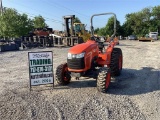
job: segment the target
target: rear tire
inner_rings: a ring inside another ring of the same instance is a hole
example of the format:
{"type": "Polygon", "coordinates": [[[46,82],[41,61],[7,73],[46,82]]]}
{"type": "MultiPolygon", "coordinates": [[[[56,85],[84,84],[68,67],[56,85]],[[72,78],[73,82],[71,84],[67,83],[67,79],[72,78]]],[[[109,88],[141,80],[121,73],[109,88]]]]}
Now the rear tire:
{"type": "Polygon", "coordinates": [[[64,64],[59,65],[56,70],[56,80],[59,85],[66,85],[70,83],[71,77],[68,71],[68,68],[67,63],[62,63],[64,64]]]}
{"type": "Polygon", "coordinates": [[[111,62],[110,66],[111,70],[111,76],[119,76],[121,73],[122,68],[123,60],[122,50],[119,48],[113,48],[113,50],[111,54],[111,62]]]}
{"type": "Polygon", "coordinates": [[[99,69],[99,71],[97,79],[97,88],[99,92],[101,92],[105,93],[108,89],[111,79],[111,76],[109,68],[107,68],[103,67],[99,69]]]}

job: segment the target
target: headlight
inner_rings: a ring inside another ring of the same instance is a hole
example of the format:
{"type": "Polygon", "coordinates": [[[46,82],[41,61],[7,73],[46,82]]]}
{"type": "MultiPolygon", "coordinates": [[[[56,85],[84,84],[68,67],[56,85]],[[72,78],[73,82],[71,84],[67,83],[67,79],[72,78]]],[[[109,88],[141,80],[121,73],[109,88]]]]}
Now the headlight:
{"type": "Polygon", "coordinates": [[[70,53],[68,53],[68,59],[72,59],[72,54],[70,53]]]}
{"type": "Polygon", "coordinates": [[[74,54],[68,53],[68,59],[77,58],[83,58],[85,54],[85,52],[78,54],[74,54]]]}

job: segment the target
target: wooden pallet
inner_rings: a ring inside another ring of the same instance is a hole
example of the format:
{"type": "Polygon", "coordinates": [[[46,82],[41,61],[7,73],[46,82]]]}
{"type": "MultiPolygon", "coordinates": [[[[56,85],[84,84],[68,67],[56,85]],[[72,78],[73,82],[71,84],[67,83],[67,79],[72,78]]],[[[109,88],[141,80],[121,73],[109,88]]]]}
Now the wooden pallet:
{"type": "Polygon", "coordinates": [[[150,38],[139,38],[138,41],[147,42],[154,42],[154,40],[150,38]]]}

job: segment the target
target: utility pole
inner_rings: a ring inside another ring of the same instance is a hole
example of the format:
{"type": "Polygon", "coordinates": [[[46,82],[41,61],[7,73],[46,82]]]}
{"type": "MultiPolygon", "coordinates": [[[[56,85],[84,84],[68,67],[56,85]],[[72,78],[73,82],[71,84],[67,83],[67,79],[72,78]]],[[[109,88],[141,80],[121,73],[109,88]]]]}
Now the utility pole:
{"type": "Polygon", "coordinates": [[[3,13],[3,9],[2,0],[0,0],[0,12],[1,16],[3,13]]]}

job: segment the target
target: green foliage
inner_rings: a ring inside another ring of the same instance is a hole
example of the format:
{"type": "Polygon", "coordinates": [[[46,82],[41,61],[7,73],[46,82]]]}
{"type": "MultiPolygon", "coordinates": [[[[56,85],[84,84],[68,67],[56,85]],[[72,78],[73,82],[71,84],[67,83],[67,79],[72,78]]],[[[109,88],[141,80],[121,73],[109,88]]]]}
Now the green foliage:
{"type": "Polygon", "coordinates": [[[0,36],[3,37],[11,38],[12,37],[21,37],[19,36],[27,35],[29,32],[30,31],[34,28],[43,28],[47,26],[45,22],[45,19],[41,16],[36,16],[33,20],[29,19],[27,15],[25,14],[20,14],[14,9],[10,8],[6,8],[4,13],[0,16],[0,36]]]}
{"type": "MultiPolygon", "coordinates": [[[[123,36],[128,36],[132,34],[134,34],[138,36],[144,36],[150,32],[148,31],[156,31],[158,30],[160,35],[160,6],[157,6],[153,7],[149,7],[145,8],[138,12],[130,13],[125,15],[126,20],[122,26],[120,24],[118,20],[116,22],[117,26],[116,27],[117,31],[116,36],[122,35],[123,36]]],[[[99,34],[97,35],[107,35],[111,36],[113,33],[113,28],[114,20],[112,16],[108,21],[108,22],[105,27],[96,29],[96,32],[94,32],[99,34]]]]}
{"type": "Polygon", "coordinates": [[[125,36],[126,34],[127,36],[133,34],[140,35],[140,36],[144,34],[146,34],[150,31],[148,31],[150,23],[151,14],[150,10],[151,12],[150,8],[145,8],[141,11],[136,13],[127,14],[126,17],[126,23],[125,21],[123,28],[124,26],[124,29],[128,31],[125,32],[125,36]]]}
{"type": "Polygon", "coordinates": [[[29,18],[28,20],[28,16],[26,14],[22,14],[22,15],[18,13],[15,9],[7,8],[6,10],[5,8],[5,12],[0,16],[0,36],[11,38],[12,37],[17,37],[27,34],[33,27],[32,21],[29,18]]]}
{"type": "Polygon", "coordinates": [[[99,30],[99,28],[96,28],[94,31],[95,34],[97,34],[99,30]]]}
{"type": "MultiPolygon", "coordinates": [[[[109,36],[107,35],[111,36],[114,32],[114,17],[110,17],[112,18],[109,18],[108,22],[105,27],[98,29],[100,28],[96,29],[97,34],[101,36],[109,36]]],[[[116,31],[117,29],[116,35],[120,35],[122,31],[122,29],[120,25],[120,23],[117,19],[116,21],[116,31]]]]}
{"type": "MultiPolygon", "coordinates": [[[[117,29],[116,36],[122,35],[123,36],[128,36],[132,34],[134,34],[138,36],[144,36],[150,32],[148,31],[156,31],[158,30],[160,35],[160,5],[158,6],[145,8],[138,12],[130,13],[125,16],[126,20],[122,26],[121,26],[119,21],[117,19],[116,22],[116,27],[117,29]]],[[[0,37],[17,37],[28,34],[28,32],[32,30],[34,28],[42,28],[47,27],[47,24],[45,23],[45,19],[41,16],[40,15],[35,17],[34,18],[33,20],[29,19],[27,15],[25,14],[19,14],[15,9],[7,8],[6,8],[4,13],[1,15],[0,16],[0,37]]],[[[95,34],[97,34],[101,36],[111,36],[113,33],[114,19],[112,16],[108,21],[104,27],[95,29],[95,34]]],[[[74,23],[81,23],[80,19],[77,16],[74,21],[74,23]]]]}
{"type": "MultiPolygon", "coordinates": [[[[114,17],[111,17],[108,21],[107,25],[106,26],[106,30],[108,35],[111,36],[114,32],[114,17]]],[[[120,23],[117,19],[116,22],[116,36],[120,35],[121,33],[121,28],[120,23]]]]}
{"type": "Polygon", "coordinates": [[[106,28],[104,26],[102,29],[101,27],[97,33],[99,36],[106,36],[107,35],[106,28]]]}
{"type": "Polygon", "coordinates": [[[158,6],[153,7],[152,11],[152,15],[153,17],[152,24],[154,21],[155,30],[156,28],[159,32],[160,35],[160,5],[158,6]]]}
{"type": "Polygon", "coordinates": [[[33,22],[34,24],[34,28],[42,28],[47,27],[47,23],[46,25],[45,20],[41,15],[34,17],[33,22]]]}
{"type": "Polygon", "coordinates": [[[33,28],[33,21],[31,19],[30,20],[26,14],[22,14],[19,18],[19,22],[17,22],[17,26],[16,29],[17,33],[17,37],[20,36],[28,34],[28,32],[32,30],[33,28]]]}
{"type": "Polygon", "coordinates": [[[149,31],[158,31],[156,30],[160,31],[160,6],[156,6],[151,8],[152,7],[145,8],[138,12],[132,13],[126,15],[126,21],[122,26],[124,32],[124,36],[127,36],[132,34],[136,34],[138,36],[144,36],[144,35],[149,33],[149,31]]]}
{"type": "Polygon", "coordinates": [[[152,11],[152,15],[154,18],[155,19],[160,20],[160,6],[157,6],[153,7],[152,11]]]}

